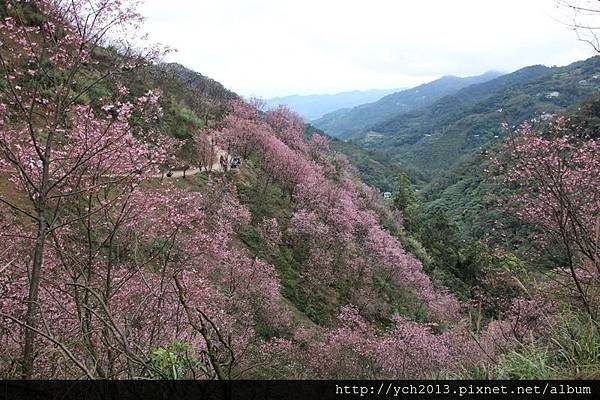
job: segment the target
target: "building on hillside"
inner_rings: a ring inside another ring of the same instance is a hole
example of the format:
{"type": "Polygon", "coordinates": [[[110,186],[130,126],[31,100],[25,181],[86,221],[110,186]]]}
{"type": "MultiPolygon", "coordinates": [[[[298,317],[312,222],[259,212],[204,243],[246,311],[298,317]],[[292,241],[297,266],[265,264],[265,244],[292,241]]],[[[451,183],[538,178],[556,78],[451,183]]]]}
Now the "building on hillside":
{"type": "Polygon", "coordinates": [[[383,195],[384,199],[391,199],[392,195],[392,193],[390,192],[384,192],[383,195]]]}

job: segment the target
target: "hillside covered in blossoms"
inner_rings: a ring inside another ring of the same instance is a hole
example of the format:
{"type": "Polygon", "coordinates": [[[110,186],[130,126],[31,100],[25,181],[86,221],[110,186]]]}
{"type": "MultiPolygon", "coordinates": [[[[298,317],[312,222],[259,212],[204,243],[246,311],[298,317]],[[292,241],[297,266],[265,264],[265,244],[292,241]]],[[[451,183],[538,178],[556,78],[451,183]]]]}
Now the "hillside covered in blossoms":
{"type": "Polygon", "coordinates": [[[167,49],[140,45],[141,17],[132,5],[118,0],[39,0],[0,2],[0,377],[4,379],[248,379],[599,378],[600,369],[599,305],[600,147],[596,126],[584,123],[598,117],[597,107],[581,106],[569,115],[553,115],[518,127],[498,126],[510,133],[478,158],[485,156],[486,183],[493,182],[499,208],[488,212],[512,233],[507,237],[494,236],[459,247],[460,239],[444,213],[422,207],[406,173],[388,179],[398,184],[390,200],[364,181],[357,154],[372,163],[376,156],[336,140],[308,125],[285,106],[266,111],[260,101],[244,99],[215,81],[180,65],[160,62],[167,49]],[[536,248],[524,256],[523,241],[536,248]]]}

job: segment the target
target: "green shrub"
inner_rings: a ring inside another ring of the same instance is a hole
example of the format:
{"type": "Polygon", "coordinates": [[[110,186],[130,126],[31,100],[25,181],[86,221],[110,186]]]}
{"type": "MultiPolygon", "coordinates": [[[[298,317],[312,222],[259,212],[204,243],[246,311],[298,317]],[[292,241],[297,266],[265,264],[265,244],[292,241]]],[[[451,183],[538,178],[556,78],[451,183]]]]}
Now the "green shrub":
{"type": "Polygon", "coordinates": [[[559,324],[556,330],[550,339],[552,343],[556,346],[557,360],[566,371],[572,376],[584,376],[588,374],[600,374],[600,332],[597,321],[593,321],[588,315],[579,315],[573,314],[559,324]]]}
{"type": "Polygon", "coordinates": [[[152,353],[151,364],[151,372],[154,377],[165,379],[181,379],[193,377],[193,371],[200,366],[201,362],[197,357],[190,344],[188,343],[176,340],[167,346],[158,348],[152,353]]]}
{"type": "Polygon", "coordinates": [[[572,313],[568,310],[560,316],[560,320],[554,328],[545,336],[524,343],[517,348],[501,356],[496,366],[490,363],[478,365],[462,370],[457,373],[447,373],[445,377],[466,379],[597,379],[600,375],[600,333],[597,323],[587,315],[572,313]]]}
{"type": "Polygon", "coordinates": [[[524,346],[518,350],[509,352],[501,358],[497,371],[498,378],[509,379],[551,379],[557,377],[559,368],[552,353],[546,348],[534,343],[529,345],[524,346]]]}

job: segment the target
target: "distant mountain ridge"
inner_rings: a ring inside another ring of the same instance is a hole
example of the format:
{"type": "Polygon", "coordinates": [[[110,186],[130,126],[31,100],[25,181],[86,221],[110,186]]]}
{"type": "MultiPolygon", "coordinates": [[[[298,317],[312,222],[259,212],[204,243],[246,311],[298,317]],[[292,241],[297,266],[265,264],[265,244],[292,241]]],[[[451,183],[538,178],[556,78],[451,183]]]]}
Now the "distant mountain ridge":
{"type": "Polygon", "coordinates": [[[486,145],[502,139],[504,133],[501,127],[503,121],[515,126],[544,113],[560,113],[600,91],[600,55],[562,67],[530,66],[489,81],[469,86],[442,98],[428,106],[395,116],[385,121],[370,126],[361,133],[359,140],[366,146],[383,150],[392,158],[414,167],[414,172],[426,181],[433,179],[441,172],[450,168],[464,156],[486,145]]]}
{"type": "Polygon", "coordinates": [[[331,136],[347,139],[359,136],[372,126],[383,122],[397,115],[409,112],[420,107],[426,106],[447,95],[452,94],[467,86],[492,80],[502,75],[499,71],[489,71],[481,75],[468,77],[444,76],[434,81],[413,88],[395,92],[384,97],[374,102],[360,105],[352,108],[338,110],[327,114],[311,123],[331,136]]]}
{"type": "Polygon", "coordinates": [[[307,122],[321,117],[326,114],[339,109],[353,107],[358,105],[376,101],[389,94],[402,89],[377,89],[361,91],[357,90],[333,94],[311,95],[293,95],[266,99],[265,102],[268,108],[274,108],[280,105],[285,105],[302,116],[307,122]]]}

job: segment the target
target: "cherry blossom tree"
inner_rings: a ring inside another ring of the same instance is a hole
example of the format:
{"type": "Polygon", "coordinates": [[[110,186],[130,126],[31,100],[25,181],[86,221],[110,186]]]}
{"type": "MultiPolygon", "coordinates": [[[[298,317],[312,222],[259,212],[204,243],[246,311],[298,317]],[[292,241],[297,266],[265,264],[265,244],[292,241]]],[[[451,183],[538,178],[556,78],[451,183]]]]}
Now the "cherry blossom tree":
{"type": "Polygon", "coordinates": [[[197,156],[198,166],[201,170],[203,169],[207,172],[211,172],[213,165],[217,159],[217,150],[216,146],[214,142],[214,137],[210,133],[200,132],[194,136],[194,141],[196,156],[197,156]]]}
{"type": "MultiPolygon", "coordinates": [[[[22,361],[22,377],[31,378],[34,355],[34,336],[39,327],[39,295],[48,238],[58,229],[72,223],[65,211],[66,200],[85,191],[107,190],[116,181],[135,183],[136,175],[147,173],[161,156],[152,152],[152,145],[143,145],[127,121],[135,111],[142,116],[147,108],[156,106],[157,97],[151,92],[133,101],[124,99],[128,93],[124,87],[117,86],[114,91],[124,98],[92,107],[83,101],[93,88],[101,84],[116,85],[115,78],[120,71],[131,70],[157,52],[143,54],[127,45],[127,40],[133,40],[141,19],[132,5],[113,0],[81,1],[38,0],[29,2],[10,1],[6,3],[7,14],[0,26],[0,75],[5,83],[0,90],[0,107],[3,116],[0,128],[0,153],[3,167],[11,172],[14,184],[27,196],[28,206],[23,206],[5,198],[0,198],[1,203],[30,220],[37,227],[33,237],[26,312],[22,361]],[[95,56],[106,45],[117,50],[119,55],[112,57],[113,64],[100,63],[95,56]],[[42,17],[38,20],[27,17],[35,12],[42,17]],[[121,149],[124,143],[132,147],[121,149]]],[[[101,212],[108,204],[99,204],[87,210],[88,214],[101,212]]]]}
{"type": "Polygon", "coordinates": [[[598,234],[600,223],[600,144],[597,139],[580,137],[565,117],[558,117],[544,130],[538,131],[527,124],[520,128],[507,144],[505,154],[500,164],[506,171],[507,181],[515,187],[516,193],[511,200],[516,205],[519,216],[525,221],[539,228],[533,239],[545,246],[548,251],[559,249],[564,256],[565,265],[556,265],[565,268],[569,271],[574,289],[588,313],[596,318],[594,291],[589,289],[594,287],[600,274],[600,266],[598,234]]]}

